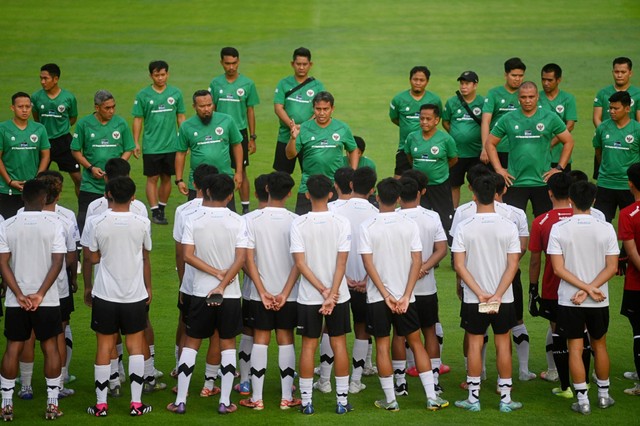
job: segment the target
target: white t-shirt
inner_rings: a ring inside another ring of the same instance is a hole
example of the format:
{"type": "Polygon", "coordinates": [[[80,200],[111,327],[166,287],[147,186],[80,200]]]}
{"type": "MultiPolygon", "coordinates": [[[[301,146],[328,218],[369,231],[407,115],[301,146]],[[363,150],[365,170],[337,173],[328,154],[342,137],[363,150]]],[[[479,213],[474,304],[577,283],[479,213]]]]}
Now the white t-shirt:
{"type": "MultiPolygon", "coordinates": [[[[214,268],[223,270],[231,267],[235,259],[236,248],[246,248],[246,228],[243,218],[225,207],[209,207],[201,206],[195,213],[185,218],[182,244],[195,246],[195,256],[214,268]]],[[[219,286],[220,280],[209,274],[194,268],[193,296],[200,297],[206,297],[210,291],[219,286]]],[[[223,298],[236,299],[241,298],[241,291],[237,275],[224,290],[223,298]]]]}
{"type": "MultiPolygon", "coordinates": [[[[243,269],[243,280],[241,288],[242,296],[243,300],[251,300],[251,295],[254,289],[254,285],[253,282],[247,273],[243,269]]],[[[246,214],[242,216],[245,221],[245,225],[247,224],[248,220],[256,216],[261,214],[262,209],[256,209],[258,210],[253,210],[246,214]]],[[[247,232],[247,240],[248,238],[248,230],[247,232]]],[[[255,255],[254,258],[255,261],[255,255]]]]}
{"type": "MultiPolygon", "coordinates": [[[[372,254],[375,267],[386,289],[398,300],[403,295],[406,289],[412,262],[411,252],[421,252],[422,246],[419,227],[417,223],[405,215],[397,212],[380,213],[361,225],[360,240],[358,254],[372,254]]],[[[367,303],[375,303],[384,300],[378,289],[369,277],[367,285],[367,303]]],[[[410,303],[415,301],[414,293],[411,293],[410,303]]]]}
{"type": "Polygon", "coordinates": [[[351,225],[352,236],[351,243],[351,248],[348,257],[345,276],[356,281],[360,281],[364,279],[366,275],[362,259],[358,252],[360,225],[378,214],[378,209],[365,199],[357,198],[352,198],[348,200],[336,200],[334,204],[328,203],[329,210],[347,218],[351,225]]]}
{"type": "MultiPolygon", "coordinates": [[[[497,213],[477,213],[473,216],[458,224],[451,249],[452,252],[466,253],[465,265],[482,290],[490,294],[494,294],[507,267],[507,255],[513,253],[520,253],[520,244],[517,227],[512,221],[497,213]]],[[[468,303],[479,303],[478,296],[465,285],[463,287],[463,302],[468,303]]],[[[514,302],[512,287],[510,285],[503,295],[501,302],[510,303],[514,302]]]]}
{"type": "MultiPolygon", "coordinates": [[[[67,252],[75,252],[77,247],[78,235],[78,230],[77,225],[56,212],[43,211],[43,213],[50,216],[54,220],[59,221],[60,225],[64,231],[65,241],[67,252]]],[[[69,296],[69,280],[66,271],[66,255],[65,257],[62,268],[56,280],[55,286],[57,285],[60,300],[69,296]]]]}
{"type": "MultiPolygon", "coordinates": [[[[475,201],[471,201],[461,206],[456,209],[452,222],[451,228],[449,234],[454,237],[457,225],[463,221],[475,215],[477,211],[477,205],[475,201]]],[[[524,230],[523,230],[521,223],[516,223],[519,217],[514,217],[514,211],[505,203],[494,201],[494,208],[496,213],[508,219],[517,224],[520,236],[527,237],[529,236],[528,228],[525,213],[524,230]]]]}
{"type": "MultiPolygon", "coordinates": [[[[86,217],[97,215],[104,213],[108,208],[108,200],[104,197],[92,201],[88,207],[86,217]]],[[[140,200],[134,199],[130,205],[130,212],[148,218],[148,212],[145,205],[140,200]]]]}
{"type": "MultiPolygon", "coordinates": [[[[616,255],[620,253],[614,228],[611,224],[597,219],[590,215],[578,214],[552,225],[546,254],[553,255],[563,255],[565,268],[585,283],[590,283],[606,266],[606,255],[616,255]]],[[[600,289],[607,298],[601,302],[596,302],[589,297],[580,305],[574,305],[570,300],[579,289],[561,279],[558,291],[558,304],[564,306],[597,307],[604,307],[609,306],[608,289],[608,283],[603,284],[600,289]]]]}
{"type": "MultiPolygon", "coordinates": [[[[267,292],[273,295],[281,294],[294,264],[293,258],[289,252],[291,225],[298,216],[284,208],[266,207],[263,209],[254,211],[244,217],[247,224],[247,248],[254,250],[256,264],[263,284],[267,292]]],[[[257,290],[247,275],[247,279],[251,284],[250,299],[256,301],[261,300],[257,290]]],[[[289,302],[296,301],[298,296],[298,282],[293,288],[287,300],[289,302]]]]}
{"type": "Polygon", "coordinates": [[[148,294],[145,286],[143,270],[143,249],[150,251],[152,247],[150,221],[146,218],[131,212],[116,212],[109,210],[94,219],[90,236],[89,249],[93,252],[101,251],[100,268],[96,268],[94,286],[91,295],[107,301],[119,303],[129,303],[138,302],[147,298],[148,294]]]}
{"type": "MultiPolygon", "coordinates": [[[[56,203],[55,209],[55,213],[56,213],[69,221],[73,224],[74,228],[74,236],[76,242],[79,243],[80,239],[80,234],[75,213],[71,210],[56,203]]],[[[18,211],[18,213],[24,212],[24,207],[21,207],[18,211]]],[[[2,221],[0,219],[0,224],[2,221]]]]}
{"type": "MultiPolygon", "coordinates": [[[[56,252],[66,254],[67,250],[65,239],[64,230],[59,220],[51,215],[40,212],[29,211],[20,213],[3,222],[0,226],[0,253],[11,253],[10,264],[18,285],[24,295],[34,294],[39,290],[52,264],[51,255],[56,252]]],[[[40,306],[59,306],[58,286],[54,282],[45,295],[40,306]]],[[[7,288],[5,303],[5,307],[20,307],[19,303],[11,289],[7,288]]]]}
{"type": "MultiPolygon", "coordinates": [[[[184,224],[187,217],[195,213],[202,204],[202,198],[196,198],[182,204],[176,208],[173,232],[173,237],[176,242],[181,243],[184,230],[184,224]]],[[[193,282],[195,273],[195,269],[190,265],[185,263],[184,268],[184,274],[179,291],[188,295],[192,295],[193,289],[193,282]]]]}
{"type": "Polygon", "coordinates": [[[591,206],[590,211],[591,216],[592,216],[599,220],[606,222],[606,218],[603,212],[591,206]]]}
{"type": "MultiPolygon", "coordinates": [[[[401,214],[413,220],[417,223],[419,229],[422,246],[422,262],[425,262],[433,253],[435,243],[441,241],[448,241],[439,216],[436,212],[419,206],[415,208],[399,210],[401,214]]],[[[434,295],[437,291],[434,269],[431,269],[428,274],[418,280],[414,289],[414,294],[417,296],[434,295]]]]}
{"type": "MultiPolygon", "coordinates": [[[[332,212],[311,212],[295,219],[291,227],[291,236],[290,253],[305,253],[305,261],[316,277],[327,289],[332,287],[336,265],[337,253],[342,252],[349,252],[351,245],[351,227],[348,219],[332,212]]],[[[303,275],[300,281],[297,302],[304,305],[321,305],[324,301],[321,294],[303,275]]],[[[345,278],[343,275],[339,289],[339,298],[338,303],[343,303],[349,300],[350,296],[345,278]]]]}

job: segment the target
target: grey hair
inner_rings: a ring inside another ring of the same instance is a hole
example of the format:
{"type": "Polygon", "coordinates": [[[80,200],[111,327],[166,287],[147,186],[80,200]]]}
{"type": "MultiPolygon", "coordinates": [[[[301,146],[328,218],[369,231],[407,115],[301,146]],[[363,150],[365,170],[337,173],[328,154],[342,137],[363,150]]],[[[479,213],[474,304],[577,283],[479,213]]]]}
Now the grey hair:
{"type": "Polygon", "coordinates": [[[94,96],[94,105],[100,105],[109,100],[114,98],[111,92],[107,91],[108,90],[101,89],[96,92],[94,96]]]}

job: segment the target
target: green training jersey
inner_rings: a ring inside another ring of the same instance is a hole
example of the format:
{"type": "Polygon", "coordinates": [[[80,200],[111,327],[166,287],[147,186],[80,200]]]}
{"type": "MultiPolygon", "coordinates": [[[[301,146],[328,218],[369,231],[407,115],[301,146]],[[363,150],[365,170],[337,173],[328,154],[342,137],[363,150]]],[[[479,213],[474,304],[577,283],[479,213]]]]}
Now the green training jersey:
{"type": "MultiPolygon", "coordinates": [[[[481,127],[470,115],[464,107],[458,96],[453,96],[446,102],[441,119],[450,123],[450,128],[449,133],[456,143],[458,154],[460,158],[476,158],[480,156],[482,149],[481,127]]],[[[468,105],[473,114],[481,121],[482,112],[482,108],[484,104],[484,96],[476,95],[475,99],[468,105]]]]}
{"type": "MultiPolygon", "coordinates": [[[[93,113],[82,118],[78,121],[71,145],[71,151],[80,151],[90,164],[104,170],[106,163],[109,159],[121,157],[123,153],[135,150],[135,144],[129,126],[121,116],[114,115],[110,121],[104,124],[99,121],[93,113]]],[[[80,190],[91,193],[104,194],[105,186],[104,179],[96,179],[89,170],[83,169],[80,190]]]]}
{"type": "Polygon", "coordinates": [[[396,95],[390,103],[389,116],[392,120],[399,122],[399,139],[398,152],[404,151],[404,146],[407,136],[411,133],[420,129],[420,125],[419,118],[421,105],[426,104],[436,104],[441,112],[443,109],[440,97],[427,90],[419,100],[414,99],[411,95],[410,89],[396,95]]]}
{"type": "Polygon", "coordinates": [[[333,180],[336,170],[343,166],[343,151],[351,152],[357,148],[353,135],[348,125],[336,119],[331,119],[330,123],[325,128],[319,127],[314,119],[301,124],[299,133],[295,141],[297,152],[302,154],[303,158],[302,168],[303,172],[299,189],[299,193],[305,193],[307,189],[306,183],[309,177],[317,174],[321,174],[333,180]]]}
{"type": "Polygon", "coordinates": [[[190,151],[190,169],[188,183],[188,188],[194,190],[193,181],[193,172],[199,165],[204,163],[215,166],[221,174],[233,176],[234,172],[231,165],[230,153],[231,145],[240,144],[243,138],[234,120],[230,115],[219,112],[214,112],[211,121],[207,124],[203,124],[201,120],[197,115],[183,122],[179,130],[177,151],[182,152],[190,151]]]}
{"type": "MultiPolygon", "coordinates": [[[[519,109],[518,91],[511,93],[503,86],[498,86],[489,90],[485,99],[482,113],[492,113],[490,125],[490,130],[493,129],[499,119],[506,114],[519,109]]],[[[497,146],[497,152],[510,152],[507,139],[503,139],[497,146]]]]}
{"type": "MultiPolygon", "coordinates": [[[[359,162],[357,168],[368,167],[372,168],[375,172],[376,170],[376,166],[373,160],[369,159],[368,157],[362,156],[359,158],[359,162]]],[[[341,167],[350,167],[349,157],[344,155],[343,159],[343,163],[341,167]]]]}
{"type": "Polygon", "coordinates": [[[70,119],[78,116],[76,99],[74,95],[68,91],[64,89],[53,99],[49,97],[45,91],[42,89],[32,95],[31,100],[35,111],[38,115],[39,122],[44,125],[50,139],[57,138],[66,134],[70,133],[70,119]]]}
{"type": "MultiPolygon", "coordinates": [[[[611,85],[600,90],[597,94],[594,100],[593,106],[602,108],[601,122],[611,118],[608,113],[609,107],[609,97],[618,91],[611,85]]],[[[636,113],[638,109],[638,104],[640,101],[640,88],[631,85],[627,90],[631,98],[631,106],[629,116],[632,120],[636,121],[636,113]]]]}
{"type": "MultiPolygon", "coordinates": [[[[42,124],[29,120],[27,126],[24,130],[19,129],[11,119],[0,124],[0,155],[5,168],[11,180],[23,181],[36,178],[41,157],[41,151],[50,149],[50,145],[46,129],[42,124]]],[[[9,186],[5,180],[0,178],[0,193],[17,195],[22,193],[21,192],[9,186]]]]}
{"type": "Polygon", "coordinates": [[[494,127],[490,133],[496,136],[508,140],[510,149],[509,154],[508,171],[514,178],[513,187],[530,187],[547,186],[542,177],[550,168],[548,153],[550,149],[551,140],[557,135],[565,131],[567,127],[555,113],[538,108],[532,117],[525,116],[520,109],[503,116],[494,127]]]}
{"type": "Polygon", "coordinates": [[[594,148],[602,150],[602,160],[599,169],[598,186],[605,188],[619,190],[628,190],[628,179],[626,171],[632,164],[640,162],[640,123],[632,120],[625,126],[621,129],[610,119],[602,122],[595,132],[593,143],[594,148]]]}
{"type": "Polygon", "coordinates": [[[184,99],[180,90],[172,86],[167,85],[164,90],[160,93],[153,89],[152,84],[139,91],[135,98],[132,113],[133,117],[144,118],[144,126],[142,150],[144,154],[159,154],[175,152],[177,143],[177,115],[185,113],[184,99]]]}
{"type": "Polygon", "coordinates": [[[453,138],[447,133],[438,129],[430,139],[424,139],[422,129],[408,134],[404,148],[404,152],[413,158],[413,168],[420,171],[426,175],[428,179],[428,185],[438,185],[444,183],[449,177],[449,159],[458,157],[457,147],[453,138]]]}
{"type": "MultiPolygon", "coordinates": [[[[544,91],[540,91],[539,96],[539,107],[556,113],[565,124],[569,121],[578,122],[576,101],[573,95],[560,90],[555,98],[551,100],[545,95],[544,91]]],[[[550,150],[550,163],[558,163],[559,161],[562,150],[562,144],[557,144],[550,150]]],[[[571,163],[571,158],[568,163],[571,163]]]]}
{"type": "MultiPolygon", "coordinates": [[[[313,115],[313,108],[312,101],[316,94],[325,90],[324,85],[319,81],[315,79],[290,94],[285,98],[286,93],[300,84],[293,75],[280,80],[275,90],[274,103],[283,105],[288,116],[297,124],[301,124],[310,119],[313,115]]],[[[279,120],[279,125],[278,142],[283,143],[287,143],[290,138],[290,130],[289,123],[285,123],[279,120]]]]}
{"type": "Polygon", "coordinates": [[[257,91],[254,82],[250,79],[239,73],[238,76],[234,82],[228,82],[224,74],[215,78],[210,82],[209,90],[212,95],[216,111],[230,115],[236,122],[238,129],[247,129],[248,125],[247,118],[247,108],[260,104],[257,91]]]}

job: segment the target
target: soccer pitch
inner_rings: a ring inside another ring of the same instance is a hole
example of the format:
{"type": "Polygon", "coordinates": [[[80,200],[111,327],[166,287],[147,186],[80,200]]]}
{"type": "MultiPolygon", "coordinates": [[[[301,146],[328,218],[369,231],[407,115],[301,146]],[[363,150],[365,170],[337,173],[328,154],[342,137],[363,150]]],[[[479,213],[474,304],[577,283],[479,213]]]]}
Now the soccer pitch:
{"type": "MultiPolygon", "coordinates": [[[[134,95],[149,82],[147,68],[148,61],[162,58],[170,64],[170,84],[182,89],[187,105],[187,117],[192,116],[191,93],[207,88],[212,78],[222,73],[218,50],[227,45],[240,50],[240,71],[255,81],[262,103],[256,107],[258,149],[247,172],[252,179],[271,170],[278,123],[273,110],[273,92],[278,80],[290,74],[291,51],[300,46],[308,47],[314,56],[312,72],[336,98],[335,117],[349,124],[353,132],[367,140],[366,155],[376,162],[379,178],[392,175],[398,132],[388,118],[389,101],[397,93],[408,88],[409,69],[415,65],[427,65],[432,73],[428,88],[446,101],[458,87],[456,79],[463,70],[473,69],[481,77],[477,92],[484,95],[492,87],[503,84],[503,61],[517,55],[527,64],[526,79],[539,83],[541,66],[554,61],[563,67],[562,89],[577,96],[579,120],[573,133],[576,143],[572,167],[592,174],[592,96],[611,82],[611,59],[626,55],[640,65],[640,4],[636,1],[555,1],[520,2],[454,0],[449,2],[421,1],[246,1],[237,4],[207,1],[59,1],[51,4],[29,0],[3,3],[0,30],[2,57],[0,96],[0,121],[11,119],[10,96],[17,91],[34,92],[39,89],[39,66],[56,61],[63,70],[59,85],[77,95],[80,117],[93,112],[93,94],[99,89],[108,89],[116,96],[117,112],[130,122],[134,95]]],[[[494,385],[496,378],[494,348],[488,348],[488,378],[483,384],[481,413],[468,413],[452,406],[468,394],[457,386],[465,379],[454,275],[447,257],[436,272],[445,338],[443,359],[453,370],[440,378],[451,407],[435,414],[424,410],[424,395],[418,379],[409,378],[410,396],[399,398],[401,412],[389,413],[376,409],[372,403],[383,396],[377,377],[365,377],[366,390],[349,398],[356,411],[339,418],[334,414],[335,395],[314,393],[315,415],[308,419],[294,410],[281,412],[277,407],[280,396],[276,344],[271,344],[265,389],[265,411],[257,412],[240,407],[237,413],[221,418],[216,413],[218,398],[199,398],[206,344],[199,353],[185,416],[172,415],[163,408],[175,397],[168,389],[143,398],[154,407],[154,412],[134,421],[140,424],[163,422],[198,424],[218,420],[232,425],[251,422],[329,424],[337,421],[348,424],[437,422],[441,424],[516,422],[614,424],[630,424],[640,417],[638,399],[621,392],[634,384],[622,378],[623,371],[633,370],[632,335],[627,319],[619,315],[623,279],[616,277],[610,282],[611,320],[608,344],[611,361],[611,394],[617,405],[607,410],[597,409],[595,384],[590,391],[593,414],[586,418],[569,411],[570,401],[551,396],[552,384],[543,381],[521,382],[517,379],[517,359],[514,352],[514,399],[523,402],[524,409],[508,415],[499,414],[494,385]]],[[[171,227],[154,225],[152,259],[154,296],[151,313],[156,335],[156,367],[163,371],[169,388],[176,382],[167,376],[174,365],[177,284],[171,227]]],[[[83,305],[80,290],[75,296],[76,308],[71,321],[75,338],[71,371],[79,380],[71,385],[77,394],[61,401],[62,424],[80,421],[100,422],[85,414],[86,407],[95,403],[93,369],[95,338],[89,327],[90,310],[83,305]]],[[[15,421],[26,424],[42,419],[46,395],[42,371],[42,355],[37,353],[34,375],[35,400],[22,402],[15,394],[15,421]]],[[[546,320],[525,316],[531,343],[530,370],[536,373],[546,369],[545,348],[546,320]]],[[[120,424],[128,420],[128,381],[122,399],[110,399],[109,424],[120,424]]],[[[141,160],[131,159],[132,175],[138,186],[137,197],[145,202],[141,160]]],[[[67,175],[62,204],[74,210],[78,207],[67,175]]],[[[175,207],[184,200],[174,188],[168,210],[171,225],[175,207]]],[[[524,290],[528,284],[528,255],[521,262],[524,290]]],[[[463,190],[462,203],[471,197],[463,190]]],[[[631,80],[640,86],[640,77],[631,80]]]]}

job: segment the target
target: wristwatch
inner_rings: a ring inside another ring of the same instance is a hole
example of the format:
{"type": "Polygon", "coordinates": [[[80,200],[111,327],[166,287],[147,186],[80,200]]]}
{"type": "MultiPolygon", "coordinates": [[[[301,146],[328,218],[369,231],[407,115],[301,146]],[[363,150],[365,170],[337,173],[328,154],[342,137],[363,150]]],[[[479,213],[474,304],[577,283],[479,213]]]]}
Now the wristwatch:
{"type": "Polygon", "coordinates": [[[173,182],[177,185],[178,185],[183,182],[185,181],[182,179],[177,179],[173,182]]]}
{"type": "Polygon", "coordinates": [[[257,135],[255,134],[251,134],[250,137],[250,139],[255,141],[257,139],[257,135]]]}
{"type": "Polygon", "coordinates": [[[556,169],[562,172],[564,171],[564,168],[559,164],[557,164],[555,168],[556,169]]]}

